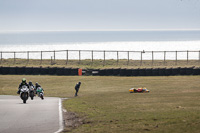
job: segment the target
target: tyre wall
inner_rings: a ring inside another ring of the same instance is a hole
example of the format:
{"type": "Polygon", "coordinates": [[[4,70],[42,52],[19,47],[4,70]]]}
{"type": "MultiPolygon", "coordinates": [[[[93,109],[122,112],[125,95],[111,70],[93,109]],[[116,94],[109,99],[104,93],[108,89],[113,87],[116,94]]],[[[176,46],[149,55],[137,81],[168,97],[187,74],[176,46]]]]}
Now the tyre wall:
{"type": "Polygon", "coordinates": [[[165,75],[168,76],[172,75],[172,68],[166,68],[165,71],[165,75]]]}
{"type": "Polygon", "coordinates": [[[66,75],[70,75],[71,71],[71,68],[64,68],[63,72],[65,76],[66,75]]]}
{"type": "Polygon", "coordinates": [[[172,75],[180,75],[180,68],[173,68],[171,69],[172,71],[172,75]]]}
{"type": "Polygon", "coordinates": [[[165,68],[159,68],[159,76],[166,76],[165,72],[165,68]]]}
{"type": "Polygon", "coordinates": [[[60,75],[60,76],[64,75],[68,76],[69,75],[78,75],[78,68],[66,68],[62,67],[64,68],[51,67],[53,68],[49,67],[0,67],[0,75],[60,75]]]}
{"type": "Polygon", "coordinates": [[[11,73],[9,73],[10,71],[10,67],[3,67],[1,68],[2,72],[2,75],[6,75],[11,73]]]}
{"type": "Polygon", "coordinates": [[[193,71],[193,75],[200,75],[200,68],[194,68],[193,71]]]}
{"type": "Polygon", "coordinates": [[[14,75],[17,74],[17,68],[15,67],[10,67],[9,69],[9,73],[10,75],[14,75]]]}
{"type": "Polygon", "coordinates": [[[49,68],[44,68],[40,67],[39,69],[41,70],[39,70],[41,75],[48,75],[49,73],[49,68]]]}
{"type": "Polygon", "coordinates": [[[24,75],[25,73],[25,67],[17,67],[16,72],[17,70],[17,75],[24,75]]]}
{"type": "Polygon", "coordinates": [[[139,73],[138,77],[139,76],[146,76],[146,69],[144,68],[140,69],[138,69],[139,73]]]}
{"type": "Polygon", "coordinates": [[[78,75],[78,68],[72,68],[70,72],[72,72],[70,74],[71,76],[75,76],[78,75]]]}
{"type": "Polygon", "coordinates": [[[33,67],[26,67],[25,70],[25,74],[27,75],[31,75],[33,72],[33,67]]]}
{"type": "Polygon", "coordinates": [[[106,76],[106,69],[100,69],[99,72],[99,76],[106,76]]]}
{"type": "Polygon", "coordinates": [[[34,68],[32,68],[32,75],[39,75],[40,73],[40,69],[42,68],[36,67],[34,68]]]}
{"type": "MultiPolygon", "coordinates": [[[[87,71],[91,71],[87,74],[83,74],[84,75],[104,76],[164,76],[183,75],[200,75],[200,67],[195,67],[183,68],[177,67],[179,68],[145,68],[129,69],[121,68],[123,69],[118,68],[112,69],[97,69],[91,70],[93,69],[87,70],[83,70],[87,72],[87,71]]],[[[78,68],[70,68],[46,67],[0,67],[0,75],[50,75],[71,76],[69,75],[73,76],[78,75],[78,68]]]]}
{"type": "Polygon", "coordinates": [[[151,68],[147,68],[146,71],[146,76],[151,76],[152,74],[152,69],[151,68]]]}
{"type": "Polygon", "coordinates": [[[194,68],[186,68],[186,75],[193,75],[194,74],[193,69],[194,68]]]}
{"type": "Polygon", "coordinates": [[[117,69],[113,69],[113,75],[115,76],[119,76],[120,74],[120,68],[115,68],[117,69]]]}
{"type": "Polygon", "coordinates": [[[179,68],[149,68],[145,69],[145,68],[140,69],[142,68],[134,69],[103,69],[99,70],[98,76],[113,76],[111,75],[118,76],[167,76],[184,75],[200,75],[200,68],[183,68],[177,67],[179,68]]]}
{"type": "Polygon", "coordinates": [[[106,69],[106,76],[113,76],[114,74],[113,69],[106,69]]]}
{"type": "Polygon", "coordinates": [[[132,76],[139,76],[139,69],[132,69],[132,76]]]}
{"type": "Polygon", "coordinates": [[[64,68],[57,68],[56,71],[57,72],[54,74],[59,75],[61,76],[64,75],[64,68]]]}
{"type": "Polygon", "coordinates": [[[152,71],[152,76],[159,76],[159,68],[153,68],[152,71]]]}
{"type": "Polygon", "coordinates": [[[132,69],[126,69],[126,76],[132,76],[132,69]]]}
{"type": "Polygon", "coordinates": [[[126,76],[126,69],[120,69],[120,76],[126,76]]]}
{"type": "MultiPolygon", "coordinates": [[[[89,70],[91,71],[91,75],[94,76],[98,76],[99,74],[99,69],[92,69],[94,70],[89,70]]],[[[87,71],[86,69],[85,71],[87,71]]]]}

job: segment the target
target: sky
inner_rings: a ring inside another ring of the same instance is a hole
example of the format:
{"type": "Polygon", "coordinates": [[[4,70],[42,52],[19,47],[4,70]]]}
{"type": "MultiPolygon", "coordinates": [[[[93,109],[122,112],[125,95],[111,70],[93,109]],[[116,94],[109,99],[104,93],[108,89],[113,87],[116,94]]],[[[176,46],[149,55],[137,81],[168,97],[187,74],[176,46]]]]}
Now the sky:
{"type": "Polygon", "coordinates": [[[0,0],[0,31],[67,31],[96,30],[152,30],[150,29],[158,30],[162,29],[169,30],[189,30],[191,29],[196,30],[200,30],[200,0],[0,0]]]}

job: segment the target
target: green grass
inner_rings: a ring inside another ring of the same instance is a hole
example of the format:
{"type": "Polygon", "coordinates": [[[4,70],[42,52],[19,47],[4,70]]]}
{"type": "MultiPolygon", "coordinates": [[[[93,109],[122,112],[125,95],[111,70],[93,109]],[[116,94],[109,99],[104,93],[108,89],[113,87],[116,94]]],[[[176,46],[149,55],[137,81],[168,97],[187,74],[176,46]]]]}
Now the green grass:
{"type": "Polygon", "coordinates": [[[83,124],[78,128],[71,131],[72,132],[114,132],[112,133],[119,132],[136,133],[145,132],[158,133],[162,132],[166,133],[173,132],[180,133],[185,132],[192,133],[196,133],[200,132],[200,82],[200,76],[180,76],[158,77],[119,77],[107,76],[108,77],[91,76],[22,76],[0,75],[0,95],[15,95],[19,83],[23,77],[34,82],[39,82],[45,90],[45,96],[67,97],[71,99],[63,101],[63,107],[67,109],[67,111],[77,113],[80,117],[85,118],[83,124]],[[150,93],[129,93],[129,89],[133,87],[147,87],[150,91],[150,93]],[[78,97],[74,97],[74,85],[80,80],[82,83],[78,97]]]}

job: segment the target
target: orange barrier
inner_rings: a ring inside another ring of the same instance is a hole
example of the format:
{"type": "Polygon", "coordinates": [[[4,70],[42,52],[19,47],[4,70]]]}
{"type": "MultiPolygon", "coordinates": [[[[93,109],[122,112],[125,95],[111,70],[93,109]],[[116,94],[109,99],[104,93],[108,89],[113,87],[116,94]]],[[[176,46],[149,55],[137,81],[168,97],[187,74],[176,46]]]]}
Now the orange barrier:
{"type": "Polygon", "coordinates": [[[78,69],[78,75],[81,76],[82,76],[82,69],[78,69]]]}

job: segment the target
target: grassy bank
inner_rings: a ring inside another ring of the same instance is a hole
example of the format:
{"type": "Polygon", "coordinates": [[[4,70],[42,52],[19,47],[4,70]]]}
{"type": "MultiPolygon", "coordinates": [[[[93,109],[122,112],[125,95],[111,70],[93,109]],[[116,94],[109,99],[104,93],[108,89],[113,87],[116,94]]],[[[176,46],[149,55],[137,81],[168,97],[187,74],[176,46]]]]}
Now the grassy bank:
{"type": "Polygon", "coordinates": [[[27,61],[26,59],[3,59],[0,61],[0,65],[3,66],[20,66],[37,67],[41,66],[46,67],[67,67],[91,69],[108,68],[148,68],[157,67],[155,68],[162,67],[192,67],[194,66],[199,67],[200,65],[200,61],[198,60],[188,60],[190,61],[184,60],[176,60],[178,61],[172,60],[165,60],[167,61],[159,60],[153,60],[155,61],[147,60],[143,60],[142,62],[139,60],[126,60],[122,59],[117,61],[118,60],[92,60],[80,60],[82,61],[76,60],[67,60],[69,61],[63,60],[45,60],[43,59],[42,61],[38,59],[39,60],[34,59],[36,60],[31,59],[27,61]]]}
{"type": "MultiPolygon", "coordinates": [[[[26,76],[26,79],[35,82],[39,82],[45,90],[45,96],[67,97],[72,98],[63,102],[63,107],[67,109],[67,111],[77,113],[79,117],[84,118],[83,124],[78,128],[71,131],[72,132],[149,132],[159,133],[162,132],[174,132],[178,133],[187,132],[198,133],[200,130],[199,123],[200,125],[200,83],[199,85],[200,76],[182,76],[160,77],[99,77],[89,76],[85,77],[71,76],[26,76]],[[135,93],[129,93],[127,89],[134,87],[143,87],[141,86],[147,87],[150,91],[150,93],[139,94],[135,93]],[[82,83],[78,97],[74,97],[74,87],[76,82],[81,81],[82,83]]],[[[8,94],[15,95],[19,83],[24,76],[18,76],[0,75],[0,94],[3,95],[8,94]]]]}

